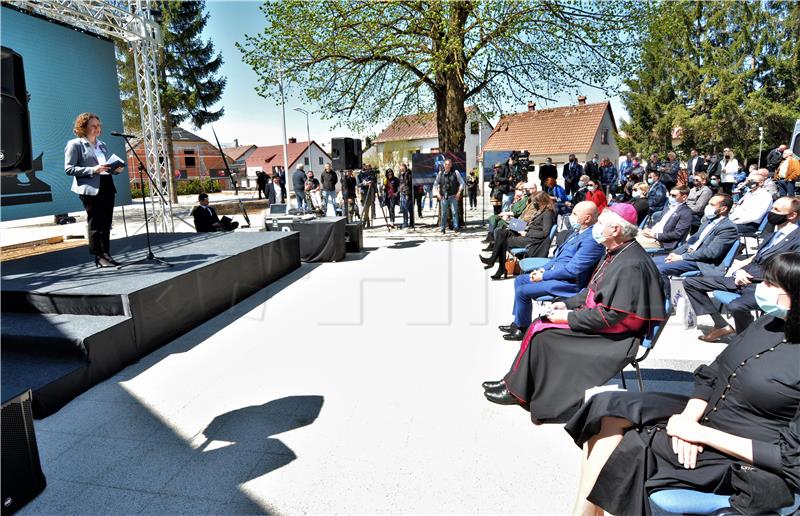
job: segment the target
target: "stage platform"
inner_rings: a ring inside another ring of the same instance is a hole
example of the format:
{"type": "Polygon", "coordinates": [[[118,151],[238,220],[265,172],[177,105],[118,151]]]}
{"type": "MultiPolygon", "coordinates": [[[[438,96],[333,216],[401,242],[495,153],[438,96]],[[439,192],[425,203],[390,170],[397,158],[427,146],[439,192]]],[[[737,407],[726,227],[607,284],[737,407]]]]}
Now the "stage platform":
{"type": "MultiPolygon", "coordinates": [[[[159,234],[150,236],[154,254],[173,265],[168,267],[154,263],[144,263],[121,268],[96,268],[85,247],[5,262],[2,268],[2,316],[0,323],[2,334],[2,399],[7,400],[27,388],[34,389],[34,416],[43,417],[54,412],[75,396],[173,339],[230,307],[300,266],[299,233],[232,232],[200,234],[159,234]]],[[[147,257],[145,237],[141,235],[112,241],[113,256],[119,261],[131,262],[147,257]]]]}

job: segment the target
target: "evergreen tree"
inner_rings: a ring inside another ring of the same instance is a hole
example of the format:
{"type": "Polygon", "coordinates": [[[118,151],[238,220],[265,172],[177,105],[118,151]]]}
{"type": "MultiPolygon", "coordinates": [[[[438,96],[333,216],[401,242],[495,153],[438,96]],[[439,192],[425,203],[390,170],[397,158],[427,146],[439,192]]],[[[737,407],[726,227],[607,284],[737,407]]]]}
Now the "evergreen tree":
{"type": "Polygon", "coordinates": [[[764,149],[788,142],[794,122],[800,115],[800,98],[798,92],[798,47],[796,43],[800,29],[800,9],[797,3],[782,1],[758,2],[681,0],[654,5],[649,14],[645,37],[641,49],[639,70],[626,82],[627,90],[621,96],[631,119],[620,127],[628,134],[620,147],[631,148],[645,155],[672,149],[672,128],[682,127],[681,151],[696,146],[710,153],[730,146],[741,160],[757,161],[759,141],[758,127],[765,127],[764,149]]]}

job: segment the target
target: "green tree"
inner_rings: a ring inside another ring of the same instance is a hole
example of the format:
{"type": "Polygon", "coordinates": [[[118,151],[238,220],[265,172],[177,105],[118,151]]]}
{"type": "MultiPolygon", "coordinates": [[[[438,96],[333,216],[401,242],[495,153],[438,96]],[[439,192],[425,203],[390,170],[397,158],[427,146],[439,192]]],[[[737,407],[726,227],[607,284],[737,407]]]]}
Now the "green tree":
{"type": "Polygon", "coordinates": [[[760,2],[681,0],[656,4],[649,13],[646,32],[636,73],[626,82],[627,90],[621,94],[631,119],[620,126],[628,136],[622,145],[646,154],[672,149],[672,128],[682,127],[682,142],[678,150],[686,151],[693,146],[712,152],[730,146],[741,160],[757,160],[759,141],[758,126],[765,129],[765,149],[787,141],[796,118],[800,117],[800,97],[798,93],[798,47],[796,43],[800,30],[800,8],[797,3],[780,1],[760,2]]]}
{"type": "Polygon", "coordinates": [[[503,112],[507,106],[534,99],[553,100],[558,94],[590,87],[613,93],[629,66],[641,4],[633,0],[578,2],[563,0],[477,1],[421,0],[378,2],[367,0],[290,0],[278,2],[265,1],[261,8],[267,19],[264,32],[246,37],[239,45],[245,60],[259,76],[258,94],[270,98],[277,97],[279,75],[308,102],[319,106],[323,116],[357,130],[401,115],[436,110],[440,150],[462,151],[465,139],[466,103],[478,105],[484,113],[503,112]]]}

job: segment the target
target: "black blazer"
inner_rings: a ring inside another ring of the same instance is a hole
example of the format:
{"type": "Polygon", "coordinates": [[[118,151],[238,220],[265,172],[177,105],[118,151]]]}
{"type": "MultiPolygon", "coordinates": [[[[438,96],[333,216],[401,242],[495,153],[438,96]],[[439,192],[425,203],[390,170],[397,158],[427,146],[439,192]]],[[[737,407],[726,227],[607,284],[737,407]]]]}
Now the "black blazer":
{"type": "Polygon", "coordinates": [[[674,253],[682,255],[683,259],[696,262],[701,274],[705,276],[718,276],[726,272],[719,267],[730,248],[739,238],[736,226],[728,217],[723,217],[700,244],[694,252],[688,252],[689,247],[693,245],[698,241],[699,237],[711,221],[706,220],[700,227],[698,231],[683,244],[674,249],[674,253]]]}
{"type": "MultiPolygon", "coordinates": [[[[678,208],[671,218],[667,222],[662,232],[658,234],[657,239],[661,244],[664,249],[671,250],[675,248],[679,242],[683,240],[688,232],[691,226],[693,218],[693,214],[690,208],[684,202],[678,208]]],[[[666,209],[664,213],[666,216],[666,209]]]]}
{"type": "Polygon", "coordinates": [[[550,210],[545,210],[534,217],[527,226],[524,238],[530,241],[527,256],[533,257],[536,256],[547,256],[551,242],[549,236],[551,229],[556,222],[556,215],[554,211],[550,210]]]}
{"type": "MultiPolygon", "coordinates": [[[[276,198],[276,192],[274,183],[268,183],[266,186],[266,194],[269,204],[274,204],[279,201],[276,198]]],[[[286,189],[284,185],[280,185],[280,189],[283,197],[283,203],[285,203],[287,199],[286,196],[286,189]]]]}
{"type": "Polygon", "coordinates": [[[761,244],[756,254],[751,262],[746,266],[742,268],[756,280],[763,280],[763,266],[767,259],[775,255],[787,252],[800,252],[800,228],[798,228],[776,245],[764,251],[764,249],[771,239],[772,235],[766,238],[761,244]]]}
{"type": "Polygon", "coordinates": [[[214,222],[219,224],[220,220],[214,208],[210,206],[206,208],[201,205],[197,205],[192,210],[191,214],[194,220],[195,228],[197,232],[212,232],[217,231],[217,228],[213,227],[214,222]]]}

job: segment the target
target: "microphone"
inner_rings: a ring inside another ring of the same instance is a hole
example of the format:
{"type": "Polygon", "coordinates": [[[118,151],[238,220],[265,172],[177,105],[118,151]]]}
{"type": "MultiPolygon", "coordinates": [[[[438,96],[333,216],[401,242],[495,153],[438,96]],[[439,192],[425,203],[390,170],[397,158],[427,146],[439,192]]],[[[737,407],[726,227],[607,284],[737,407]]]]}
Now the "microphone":
{"type": "Polygon", "coordinates": [[[134,135],[125,134],[117,131],[112,131],[110,134],[114,136],[116,136],[126,138],[136,138],[136,136],[134,135]]]}

